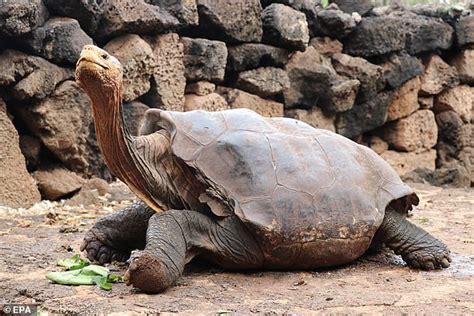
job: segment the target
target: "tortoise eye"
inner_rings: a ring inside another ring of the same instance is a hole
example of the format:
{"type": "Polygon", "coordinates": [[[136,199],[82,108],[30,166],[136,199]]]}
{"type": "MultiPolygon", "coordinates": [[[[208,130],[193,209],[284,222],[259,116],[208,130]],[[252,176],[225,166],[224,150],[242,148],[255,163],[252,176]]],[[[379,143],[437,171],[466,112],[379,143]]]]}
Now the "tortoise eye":
{"type": "Polygon", "coordinates": [[[107,60],[109,56],[108,54],[102,54],[101,57],[105,60],[107,60]]]}

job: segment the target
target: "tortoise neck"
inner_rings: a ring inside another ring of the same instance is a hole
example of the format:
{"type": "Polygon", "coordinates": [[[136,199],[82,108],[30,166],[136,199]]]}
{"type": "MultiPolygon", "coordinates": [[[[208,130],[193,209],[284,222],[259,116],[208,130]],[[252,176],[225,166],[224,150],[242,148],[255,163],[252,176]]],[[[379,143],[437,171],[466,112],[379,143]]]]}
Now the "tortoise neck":
{"type": "Polygon", "coordinates": [[[130,133],[124,123],[122,108],[121,88],[105,91],[91,95],[94,120],[98,143],[103,157],[112,174],[117,177],[122,181],[136,194],[155,209],[156,204],[147,197],[147,188],[143,187],[148,182],[143,176],[143,170],[146,166],[142,165],[144,162],[135,147],[134,138],[130,133]]]}

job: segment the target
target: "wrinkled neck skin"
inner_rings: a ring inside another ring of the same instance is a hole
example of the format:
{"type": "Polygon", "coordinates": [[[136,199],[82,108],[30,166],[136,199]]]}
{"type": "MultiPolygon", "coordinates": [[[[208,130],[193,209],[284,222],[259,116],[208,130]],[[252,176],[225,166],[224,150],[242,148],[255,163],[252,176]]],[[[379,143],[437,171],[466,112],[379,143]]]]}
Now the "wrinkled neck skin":
{"type": "Polygon", "coordinates": [[[104,159],[111,172],[128,186],[134,193],[151,207],[157,211],[161,211],[165,206],[158,200],[153,196],[165,196],[165,192],[155,192],[165,190],[164,182],[160,174],[155,173],[152,179],[143,175],[148,175],[154,167],[149,165],[137,150],[136,143],[134,138],[125,127],[122,112],[121,87],[112,84],[109,86],[104,86],[100,89],[95,88],[89,95],[93,103],[93,113],[97,139],[104,159]]]}

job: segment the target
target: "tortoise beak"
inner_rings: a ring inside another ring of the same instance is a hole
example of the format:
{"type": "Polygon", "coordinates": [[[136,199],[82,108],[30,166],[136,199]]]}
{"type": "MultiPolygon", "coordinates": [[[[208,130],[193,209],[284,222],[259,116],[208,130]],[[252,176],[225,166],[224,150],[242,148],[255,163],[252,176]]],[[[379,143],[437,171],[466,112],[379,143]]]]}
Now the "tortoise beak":
{"type": "Polygon", "coordinates": [[[87,63],[91,63],[99,66],[103,68],[104,69],[109,69],[109,66],[105,63],[104,62],[101,56],[105,55],[108,56],[107,52],[93,45],[85,45],[82,50],[79,58],[76,64],[76,68],[79,68],[81,64],[87,63]]]}

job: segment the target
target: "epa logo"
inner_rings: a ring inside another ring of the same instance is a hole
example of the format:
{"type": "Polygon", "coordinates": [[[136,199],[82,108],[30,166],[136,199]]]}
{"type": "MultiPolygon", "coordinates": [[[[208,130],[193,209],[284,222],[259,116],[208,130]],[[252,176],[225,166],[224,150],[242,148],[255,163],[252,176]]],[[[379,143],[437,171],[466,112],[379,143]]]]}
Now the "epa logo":
{"type": "Polygon", "coordinates": [[[5,304],[2,309],[3,313],[7,315],[18,316],[30,316],[37,315],[37,307],[36,305],[24,304],[5,304]]]}

